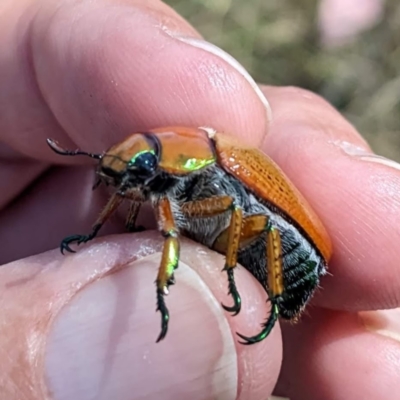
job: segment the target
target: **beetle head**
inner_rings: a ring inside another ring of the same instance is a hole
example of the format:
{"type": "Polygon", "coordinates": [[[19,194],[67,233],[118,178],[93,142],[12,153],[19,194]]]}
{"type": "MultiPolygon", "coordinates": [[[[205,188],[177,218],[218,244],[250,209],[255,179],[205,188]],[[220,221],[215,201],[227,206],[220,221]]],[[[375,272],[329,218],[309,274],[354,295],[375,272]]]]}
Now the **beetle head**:
{"type": "Polygon", "coordinates": [[[97,172],[100,178],[105,184],[114,186],[123,191],[130,189],[137,189],[145,191],[148,184],[151,181],[158,175],[158,158],[154,151],[148,150],[137,152],[128,162],[112,152],[105,153],[100,162],[97,172]]]}
{"type": "Polygon", "coordinates": [[[123,192],[130,189],[135,189],[139,191],[146,192],[147,185],[159,174],[159,158],[160,148],[159,144],[152,136],[144,134],[134,134],[110,148],[103,156],[98,166],[97,173],[102,181],[106,184],[114,186],[123,192]]]}
{"type": "Polygon", "coordinates": [[[79,150],[69,150],[62,147],[52,139],[47,139],[47,142],[51,149],[58,154],[68,156],[85,155],[100,161],[96,172],[99,177],[99,181],[95,184],[96,188],[100,182],[116,187],[119,191],[125,191],[129,189],[135,189],[145,192],[147,184],[158,175],[158,147],[157,143],[150,141],[143,135],[133,135],[124,141],[112,147],[104,154],[98,154],[90,153],[79,150]]]}

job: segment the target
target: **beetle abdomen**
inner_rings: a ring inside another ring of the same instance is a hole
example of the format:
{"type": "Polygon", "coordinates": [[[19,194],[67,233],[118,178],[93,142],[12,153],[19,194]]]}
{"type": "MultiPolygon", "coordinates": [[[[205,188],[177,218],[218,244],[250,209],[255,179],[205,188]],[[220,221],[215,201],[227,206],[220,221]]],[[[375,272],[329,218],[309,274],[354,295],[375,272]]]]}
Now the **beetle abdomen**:
{"type": "MultiPolygon", "coordinates": [[[[228,174],[217,166],[214,166],[193,178],[185,178],[173,196],[183,203],[216,196],[232,196],[235,205],[242,208],[244,217],[255,215],[264,215],[268,217],[273,227],[279,230],[282,244],[284,291],[280,305],[281,317],[291,319],[301,311],[318,285],[320,276],[325,273],[325,261],[308,238],[303,235],[292,223],[281,215],[271,206],[246,189],[236,178],[228,174]]],[[[212,248],[215,240],[229,225],[230,219],[230,212],[228,211],[218,216],[210,218],[185,218],[181,215],[178,219],[178,224],[184,233],[196,241],[212,248]]],[[[266,233],[263,233],[253,242],[240,250],[238,256],[238,262],[253,274],[267,291],[267,258],[266,233]]]]}
{"type": "MultiPolygon", "coordinates": [[[[284,289],[279,304],[280,316],[286,319],[292,319],[300,313],[318,286],[320,277],[326,273],[325,264],[324,260],[316,253],[311,245],[303,238],[290,229],[284,230],[281,225],[280,231],[282,241],[283,273],[284,289]]],[[[248,269],[266,289],[267,275],[267,261],[265,241],[265,237],[260,237],[255,243],[245,248],[239,253],[238,262],[248,269]]]]}

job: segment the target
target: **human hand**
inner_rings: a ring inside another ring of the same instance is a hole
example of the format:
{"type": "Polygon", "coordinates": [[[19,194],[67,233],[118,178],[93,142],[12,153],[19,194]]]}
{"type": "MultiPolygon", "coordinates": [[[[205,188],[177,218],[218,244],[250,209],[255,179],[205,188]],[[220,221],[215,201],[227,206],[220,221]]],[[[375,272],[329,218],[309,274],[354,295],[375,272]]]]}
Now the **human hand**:
{"type": "MultiPolygon", "coordinates": [[[[159,315],[154,312],[155,299],[154,282],[160,256],[161,240],[155,232],[102,237],[81,247],[78,253],[64,257],[56,250],[25,258],[55,247],[67,234],[86,233],[106,199],[101,191],[92,192],[93,167],[87,160],[62,158],[50,152],[44,140],[51,136],[67,147],[100,152],[132,132],[165,125],[212,126],[260,147],[276,160],[317,211],[333,239],[334,253],[329,275],[322,280],[322,288],[302,322],[292,328],[284,323],[284,363],[277,391],[294,399],[326,399],[383,397],[398,390],[400,343],[366,329],[355,311],[399,306],[398,231],[400,171],[398,165],[373,155],[365,142],[343,118],[319,97],[301,89],[262,87],[274,114],[271,122],[268,102],[251,79],[228,55],[201,39],[197,32],[165,5],[157,1],[88,2],[16,1],[5,2],[0,17],[0,34],[4,44],[0,59],[1,182],[6,184],[0,195],[1,216],[0,235],[2,261],[17,260],[0,268],[2,311],[0,389],[3,398],[105,399],[118,398],[264,399],[272,392],[281,366],[281,335],[278,325],[263,343],[252,346],[238,345],[234,332],[255,333],[268,312],[264,291],[246,270],[239,268],[235,277],[244,303],[241,313],[232,319],[219,305],[226,300],[227,278],[221,271],[224,258],[192,242],[183,240],[181,265],[176,274],[177,282],[167,299],[171,314],[170,330],[164,342],[154,344],[159,331],[159,315]],[[63,167],[50,166],[57,163],[69,163],[63,167]]],[[[104,228],[107,233],[121,231],[117,218],[104,228]]],[[[374,313],[367,321],[377,321],[374,313]]]]}

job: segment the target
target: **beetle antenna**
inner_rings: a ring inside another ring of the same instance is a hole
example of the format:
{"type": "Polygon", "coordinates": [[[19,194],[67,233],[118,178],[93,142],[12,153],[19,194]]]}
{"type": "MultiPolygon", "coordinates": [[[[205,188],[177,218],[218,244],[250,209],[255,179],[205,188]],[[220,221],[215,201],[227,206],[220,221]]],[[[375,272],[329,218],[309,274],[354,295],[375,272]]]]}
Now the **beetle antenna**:
{"type": "Polygon", "coordinates": [[[68,150],[60,146],[55,140],[48,138],[47,143],[52,150],[56,153],[61,155],[70,156],[81,155],[85,155],[95,159],[102,159],[103,155],[85,152],[78,149],[73,151],[72,150],[68,150]]]}

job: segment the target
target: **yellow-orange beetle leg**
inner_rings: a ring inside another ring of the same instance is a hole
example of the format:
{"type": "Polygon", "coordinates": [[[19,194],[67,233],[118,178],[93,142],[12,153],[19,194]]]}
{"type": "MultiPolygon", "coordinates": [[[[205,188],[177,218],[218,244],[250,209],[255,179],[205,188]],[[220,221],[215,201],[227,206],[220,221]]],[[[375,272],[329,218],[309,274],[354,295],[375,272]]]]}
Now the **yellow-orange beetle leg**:
{"type": "MultiPolygon", "coordinates": [[[[239,245],[239,250],[245,247],[258,238],[267,228],[268,218],[266,215],[256,214],[258,215],[253,215],[243,218],[241,231],[239,245]]],[[[222,232],[216,239],[212,247],[215,250],[223,254],[226,254],[228,245],[229,227],[222,232]]]]}
{"type": "Polygon", "coordinates": [[[282,295],[284,288],[283,275],[282,252],[282,247],[280,235],[278,229],[272,228],[268,231],[267,240],[267,253],[268,261],[267,265],[268,273],[268,283],[269,293],[270,297],[275,298],[282,295]]]}
{"type": "Polygon", "coordinates": [[[188,217],[212,217],[223,213],[227,211],[232,207],[233,203],[233,199],[229,196],[214,196],[202,200],[186,202],[181,207],[182,213],[188,217]]]}
{"type": "Polygon", "coordinates": [[[228,244],[226,252],[226,260],[225,265],[223,270],[227,271],[228,279],[228,283],[229,293],[232,297],[234,301],[234,305],[230,307],[226,306],[223,303],[222,306],[226,311],[231,312],[236,315],[240,312],[241,306],[241,299],[236,287],[233,271],[237,264],[237,255],[239,247],[241,230],[242,226],[242,210],[238,207],[235,206],[232,213],[229,229],[228,227],[228,244]]]}
{"type": "Polygon", "coordinates": [[[268,289],[269,299],[271,303],[271,310],[270,315],[266,322],[262,324],[263,329],[260,333],[252,337],[247,337],[238,333],[236,334],[243,340],[242,344],[251,344],[259,342],[265,339],[269,335],[277,320],[279,315],[279,302],[284,291],[284,289],[282,255],[282,248],[280,235],[278,230],[272,227],[268,227],[267,232],[267,265],[268,289]]]}
{"type": "Polygon", "coordinates": [[[157,339],[157,342],[163,339],[167,334],[169,318],[169,313],[165,304],[164,295],[168,294],[168,286],[174,283],[173,271],[178,267],[179,257],[179,245],[178,234],[172,212],[170,202],[167,198],[163,198],[158,203],[156,208],[157,218],[159,229],[165,239],[163,248],[161,261],[156,281],[157,293],[157,311],[160,311],[162,317],[161,326],[161,331],[157,339]]]}
{"type": "MultiPolygon", "coordinates": [[[[263,325],[263,330],[257,335],[253,337],[246,337],[238,333],[238,336],[244,340],[243,344],[250,344],[258,342],[267,337],[278,319],[279,313],[279,301],[280,297],[283,293],[284,289],[282,257],[282,249],[280,235],[278,230],[270,225],[267,216],[263,215],[254,215],[243,218],[239,248],[243,248],[259,237],[263,232],[267,232],[266,254],[267,260],[267,272],[268,280],[267,285],[270,301],[272,305],[271,313],[267,321],[263,325]]],[[[220,234],[214,243],[213,247],[217,252],[226,253],[228,245],[229,228],[228,228],[220,234]]]]}
{"type": "Polygon", "coordinates": [[[110,217],[115,211],[122,202],[123,202],[124,198],[120,193],[114,193],[102,211],[99,215],[93,226],[90,234],[86,235],[73,235],[65,238],[61,243],[60,247],[62,254],[65,250],[73,253],[75,251],[71,249],[69,245],[75,242],[79,245],[79,244],[84,243],[91,240],[95,237],[102,226],[110,217]]]}
{"type": "Polygon", "coordinates": [[[233,271],[237,264],[237,254],[239,247],[241,231],[242,231],[242,212],[241,208],[234,205],[233,200],[230,196],[222,196],[218,197],[212,197],[205,199],[186,203],[181,207],[181,211],[188,217],[212,217],[231,210],[231,218],[229,227],[226,230],[226,245],[223,252],[226,256],[226,262],[223,270],[227,272],[229,293],[233,297],[234,305],[229,307],[222,304],[223,308],[227,311],[232,312],[234,316],[240,312],[241,304],[241,299],[236,287],[233,271]]]}
{"type": "MultiPolygon", "coordinates": [[[[234,241],[232,242],[232,224],[218,236],[213,245],[212,248],[220,253],[227,254],[227,264],[229,259],[228,255],[230,250],[235,252],[235,258],[234,260],[235,266],[237,261],[237,253],[240,248],[243,248],[259,237],[262,233],[266,231],[268,223],[268,217],[264,215],[251,215],[242,219],[239,240],[238,242],[234,241]]],[[[240,296],[237,290],[233,277],[233,271],[228,269],[229,291],[233,298],[235,303],[234,307],[229,308],[223,305],[226,310],[237,313],[239,312],[241,304],[240,296]]]]}

